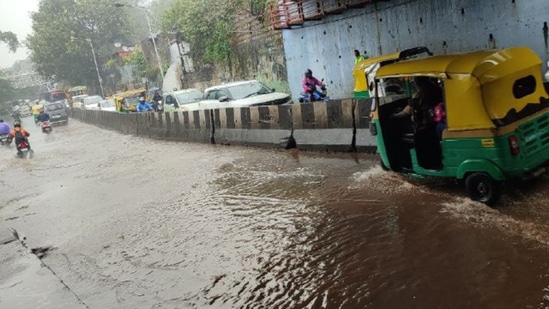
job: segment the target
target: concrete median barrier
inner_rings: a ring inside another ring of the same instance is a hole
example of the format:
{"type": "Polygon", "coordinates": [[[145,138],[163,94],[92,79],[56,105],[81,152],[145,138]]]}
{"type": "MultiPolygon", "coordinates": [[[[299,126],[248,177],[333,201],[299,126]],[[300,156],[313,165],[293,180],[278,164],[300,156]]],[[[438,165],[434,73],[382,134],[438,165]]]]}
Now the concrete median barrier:
{"type": "Polygon", "coordinates": [[[77,109],[71,110],[71,117],[84,122],[120,132],[149,138],[223,144],[281,148],[296,148],[319,151],[348,151],[371,152],[375,151],[375,138],[369,134],[371,99],[347,99],[327,102],[320,102],[275,106],[248,107],[224,109],[158,113],[124,114],[100,111],[88,111],[77,109]]]}

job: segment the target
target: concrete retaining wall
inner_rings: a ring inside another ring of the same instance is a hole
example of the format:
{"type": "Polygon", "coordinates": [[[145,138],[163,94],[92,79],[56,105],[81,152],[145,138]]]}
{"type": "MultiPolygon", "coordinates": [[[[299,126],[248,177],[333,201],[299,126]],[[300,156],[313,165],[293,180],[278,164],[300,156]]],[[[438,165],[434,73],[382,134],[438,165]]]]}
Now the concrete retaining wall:
{"type": "Polygon", "coordinates": [[[131,114],[121,114],[109,112],[74,109],[71,112],[71,117],[87,123],[96,125],[125,134],[158,139],[173,140],[279,148],[291,148],[296,147],[300,149],[343,152],[348,151],[373,152],[376,148],[375,139],[369,134],[371,100],[367,99],[361,100],[349,99],[331,101],[288,105],[284,106],[267,106],[194,111],[190,112],[178,112],[131,114]]]}

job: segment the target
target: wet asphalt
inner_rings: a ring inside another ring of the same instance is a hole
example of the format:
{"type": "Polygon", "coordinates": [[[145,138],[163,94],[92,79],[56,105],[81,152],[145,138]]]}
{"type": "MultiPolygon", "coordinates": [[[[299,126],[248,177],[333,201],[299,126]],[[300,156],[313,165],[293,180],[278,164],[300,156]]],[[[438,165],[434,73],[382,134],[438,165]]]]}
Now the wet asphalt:
{"type": "Polygon", "coordinates": [[[16,158],[14,148],[0,148],[0,227],[13,228],[26,238],[29,248],[49,248],[41,260],[90,308],[546,308],[549,304],[549,179],[545,177],[528,183],[508,184],[501,204],[494,209],[468,200],[461,185],[455,183],[413,179],[381,170],[376,156],[365,154],[331,154],[150,140],[119,134],[75,121],[54,128],[51,135],[42,134],[29,117],[22,122],[30,131],[34,157],[27,160],[16,158]]]}

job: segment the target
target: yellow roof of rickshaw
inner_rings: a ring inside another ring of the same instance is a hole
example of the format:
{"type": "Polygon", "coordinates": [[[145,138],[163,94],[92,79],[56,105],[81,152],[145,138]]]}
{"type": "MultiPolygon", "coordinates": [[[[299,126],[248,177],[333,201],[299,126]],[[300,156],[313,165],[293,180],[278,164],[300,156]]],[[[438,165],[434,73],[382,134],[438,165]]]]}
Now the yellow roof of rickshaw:
{"type": "Polygon", "coordinates": [[[112,97],[123,97],[134,96],[144,92],[146,92],[146,90],[145,88],[141,88],[141,89],[130,90],[116,93],[111,96],[112,97]]]}
{"type": "Polygon", "coordinates": [[[530,49],[526,47],[513,47],[500,50],[484,50],[467,53],[450,55],[432,56],[427,58],[402,61],[397,63],[387,65],[379,69],[376,76],[378,78],[402,76],[427,75],[439,76],[443,77],[447,74],[469,74],[475,76],[482,84],[501,77],[507,72],[520,70],[522,68],[527,68],[542,64],[539,56],[530,49]],[[502,66],[501,70],[494,69],[502,66]]]}
{"type": "Polygon", "coordinates": [[[368,58],[359,62],[355,65],[354,70],[363,70],[369,66],[376,63],[379,63],[387,61],[399,59],[400,57],[401,51],[390,54],[384,55],[378,57],[368,58]]]}

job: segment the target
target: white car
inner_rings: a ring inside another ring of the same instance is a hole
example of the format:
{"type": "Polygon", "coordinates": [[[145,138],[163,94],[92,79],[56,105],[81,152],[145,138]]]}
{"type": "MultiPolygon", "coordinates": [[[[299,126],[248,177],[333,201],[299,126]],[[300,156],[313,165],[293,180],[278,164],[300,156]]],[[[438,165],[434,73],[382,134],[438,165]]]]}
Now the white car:
{"type": "Polygon", "coordinates": [[[108,99],[104,100],[101,100],[99,103],[99,109],[103,111],[117,112],[116,111],[116,105],[114,101],[114,99],[108,99]]]}
{"type": "Polygon", "coordinates": [[[83,108],[83,99],[89,96],[87,95],[78,95],[73,97],[72,98],[73,104],[73,108],[83,108]]]}
{"type": "Polygon", "coordinates": [[[103,100],[104,99],[100,96],[88,96],[82,100],[82,108],[88,110],[98,110],[100,109],[99,102],[103,100]]]}
{"type": "Polygon", "coordinates": [[[163,100],[163,110],[167,112],[176,111],[195,110],[199,109],[199,103],[203,98],[203,92],[197,89],[192,88],[190,89],[185,89],[165,94],[164,93],[163,100]]]}
{"type": "Polygon", "coordinates": [[[257,80],[250,80],[248,81],[233,82],[208,88],[204,91],[204,99],[199,104],[199,109],[210,109],[225,108],[276,105],[290,104],[293,103],[289,94],[276,92],[273,88],[272,90],[257,80]]]}

